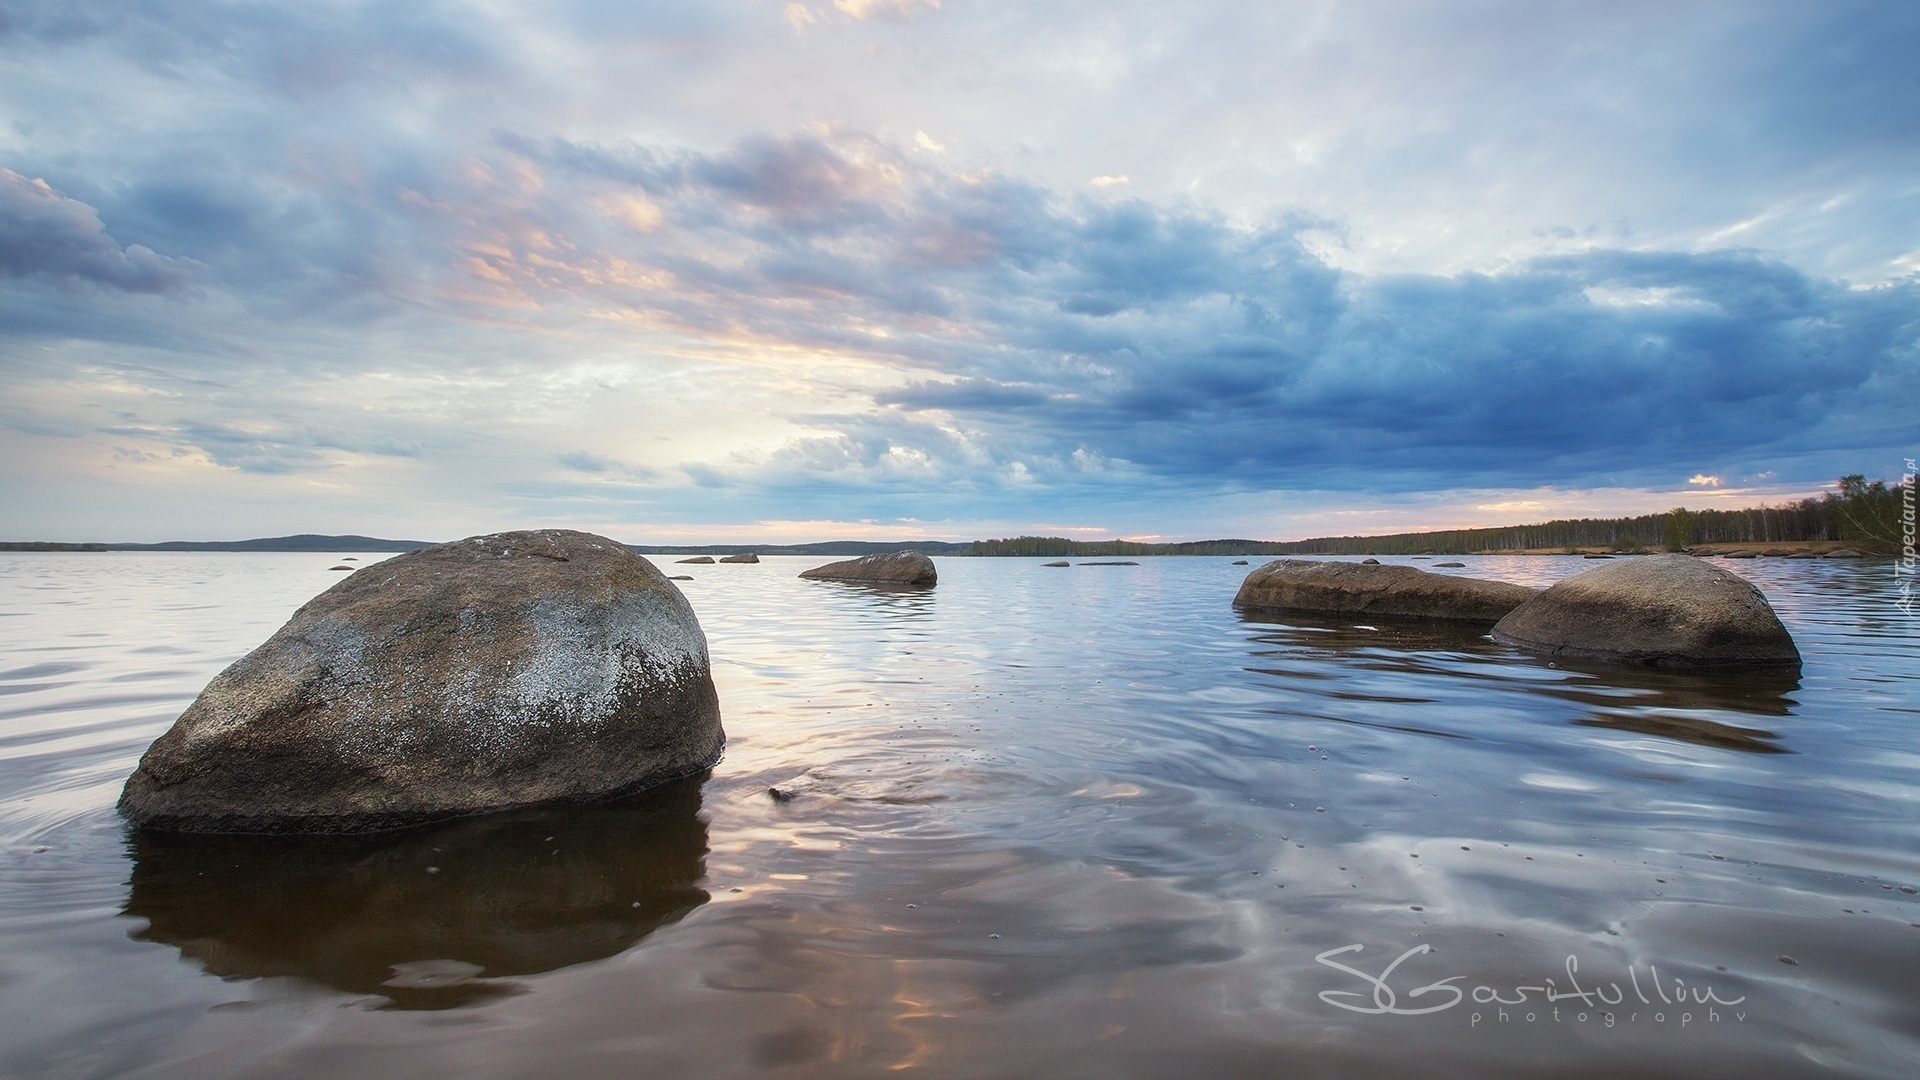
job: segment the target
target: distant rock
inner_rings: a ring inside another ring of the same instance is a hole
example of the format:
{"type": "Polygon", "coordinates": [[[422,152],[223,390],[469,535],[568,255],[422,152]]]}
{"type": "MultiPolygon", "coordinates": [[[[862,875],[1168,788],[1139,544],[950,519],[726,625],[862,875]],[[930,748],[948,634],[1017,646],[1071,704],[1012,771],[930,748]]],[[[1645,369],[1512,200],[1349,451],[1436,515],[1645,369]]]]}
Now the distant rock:
{"type": "Polygon", "coordinates": [[[1282,610],[1454,620],[1493,623],[1535,595],[1535,590],[1509,583],[1449,575],[1437,575],[1407,566],[1280,559],[1265,564],[1248,574],[1233,603],[1241,609],[1282,610]]]}
{"type": "Polygon", "coordinates": [[[714,557],[701,555],[699,556],[676,560],[676,564],[691,564],[710,565],[715,563],[714,557]]]}
{"type": "Polygon", "coordinates": [[[1745,550],[1736,550],[1723,553],[1722,557],[1726,559],[1752,559],[1757,557],[1756,552],[1745,550]]]}
{"type": "Polygon", "coordinates": [[[1380,559],[1370,557],[1362,560],[1361,565],[1381,565],[1380,559]]]}
{"type": "Polygon", "coordinates": [[[1071,566],[1070,561],[1060,560],[1041,564],[1045,567],[1062,568],[1071,566]]]}
{"type": "Polygon", "coordinates": [[[1080,563],[1081,566],[1136,566],[1141,565],[1137,562],[1133,561],[1090,561],[1080,563]]]}
{"type": "Polygon", "coordinates": [[[690,575],[670,575],[667,580],[678,581],[690,581],[695,579],[690,575]]]}
{"type": "Polygon", "coordinates": [[[1812,559],[1820,557],[1811,552],[1805,551],[1797,551],[1784,556],[1789,559],[1812,559]]]}
{"type": "Polygon", "coordinates": [[[718,560],[719,563],[734,564],[758,564],[760,560],[755,553],[743,553],[723,557],[718,560]]]}
{"type": "Polygon", "coordinates": [[[327,832],[375,830],[520,805],[598,800],[699,772],[717,761],[725,741],[704,636],[686,599],[651,563],[612,540],[578,531],[499,533],[426,548],[363,568],[309,602],[266,642],[222,672],[145,754],[124,788],[119,808],[134,825],[168,830],[222,832],[327,832]]]}
{"type": "Polygon", "coordinates": [[[1661,554],[1585,571],[1563,580],[1509,613],[1493,629],[1495,639],[1537,653],[1684,668],[1797,663],[1800,657],[1792,639],[1759,590],[1741,576],[1684,555],[1661,554]]]}
{"type": "Polygon", "coordinates": [[[1448,562],[1440,562],[1434,564],[1436,568],[1464,568],[1465,563],[1456,561],[1450,561],[1448,562]]]}
{"type": "Polygon", "coordinates": [[[1760,552],[1763,557],[1777,558],[1789,556],[1791,553],[1784,549],[1767,549],[1760,552]]]}
{"type": "Polygon", "coordinates": [[[331,571],[352,571],[356,568],[345,565],[336,565],[328,568],[331,571]]]}
{"type": "Polygon", "coordinates": [[[1230,565],[1240,566],[1244,566],[1249,564],[1248,560],[1236,560],[1230,565]]]}
{"type": "Polygon", "coordinates": [[[1585,559],[1590,560],[1608,560],[1613,558],[1614,556],[1610,554],[1588,553],[1581,556],[1585,559]]]}
{"type": "Polygon", "coordinates": [[[1864,557],[1862,553],[1856,550],[1847,548],[1842,548],[1828,553],[1823,557],[1830,559],[1859,559],[1864,557]]]}
{"type": "Polygon", "coordinates": [[[808,579],[903,585],[930,586],[937,582],[936,568],[931,559],[917,551],[905,550],[886,554],[876,554],[829,564],[802,572],[799,576],[808,579]]]}

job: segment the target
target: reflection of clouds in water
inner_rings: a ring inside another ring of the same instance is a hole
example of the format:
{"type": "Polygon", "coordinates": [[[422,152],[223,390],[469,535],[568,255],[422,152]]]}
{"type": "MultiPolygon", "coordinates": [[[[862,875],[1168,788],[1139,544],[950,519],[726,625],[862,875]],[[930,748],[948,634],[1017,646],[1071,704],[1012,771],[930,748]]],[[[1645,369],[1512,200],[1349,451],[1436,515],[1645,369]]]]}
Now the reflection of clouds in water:
{"type": "Polygon", "coordinates": [[[448,1008],[515,991],[506,980],[616,955],[709,899],[698,884],[704,872],[708,831],[699,816],[701,779],[684,780],[615,804],[508,812],[395,833],[352,836],[219,836],[142,833],[132,839],[134,867],[124,914],[149,921],[132,937],[176,946],[211,973],[228,979],[297,976],[351,993],[383,995],[402,1008],[448,1008]]]}

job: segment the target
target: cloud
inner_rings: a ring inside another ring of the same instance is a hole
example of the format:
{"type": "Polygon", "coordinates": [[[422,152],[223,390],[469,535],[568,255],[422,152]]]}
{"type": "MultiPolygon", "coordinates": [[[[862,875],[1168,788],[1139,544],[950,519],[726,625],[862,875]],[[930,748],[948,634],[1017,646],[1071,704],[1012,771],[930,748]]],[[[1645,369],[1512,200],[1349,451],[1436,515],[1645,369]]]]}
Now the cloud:
{"type": "Polygon", "coordinates": [[[940,0],[832,0],[833,7],[856,20],[883,18],[910,19],[927,11],[936,11],[941,7],[940,0]]]}
{"type": "Polygon", "coordinates": [[[9,169],[0,168],[0,276],[42,279],[68,285],[84,283],[125,292],[179,295],[190,289],[195,271],[205,268],[191,260],[165,257],[137,243],[123,247],[109,235],[93,207],[55,192],[43,179],[29,179],[9,169]]]}
{"type": "Polygon", "coordinates": [[[601,480],[626,483],[650,481],[659,477],[660,473],[656,470],[614,458],[596,454],[583,450],[576,450],[558,454],[555,460],[563,467],[573,472],[588,474],[601,480]]]}
{"type": "MultiPolygon", "coordinates": [[[[1001,176],[949,173],[861,134],[835,132],[752,139],[719,154],[513,142],[558,183],[612,183],[644,191],[663,220],[644,247],[619,240],[617,257],[673,279],[674,290],[607,288],[604,296],[695,331],[728,331],[924,373],[870,395],[884,413],[815,416],[860,450],[801,454],[778,471],[899,470],[877,448],[938,459],[960,440],[987,448],[998,471],[1017,458],[1034,478],[1082,451],[1167,479],[1265,486],[1365,482],[1391,487],[1462,483],[1519,484],[1663,477],[1676,467],[1894,438],[1903,424],[1894,389],[1915,385],[1920,289],[1908,282],[1866,290],[1816,278],[1757,253],[1596,250],[1533,259],[1496,274],[1366,276],[1335,269],[1311,248],[1312,218],[1241,227],[1197,208],[1078,201],[1001,176]]],[[[614,250],[577,236],[568,242],[587,260],[616,258],[614,250]]]]}
{"type": "Polygon", "coordinates": [[[1710,7],[1484,5],[1468,16],[1395,1],[1368,11],[1245,4],[1183,9],[1089,3],[985,9],[905,3],[754,5],[561,0],[554,4],[0,3],[0,49],[10,66],[0,211],[0,371],[11,431],[79,431],[128,449],[127,465],[207,461],[215,471],[334,482],[358,469],[487,509],[509,498],[623,500],[664,488],[734,519],[840,517],[1069,515],[1150,530],[1170,506],[1273,507],[1306,490],[1459,491],[1517,514],[1537,487],[1671,487],[1673,476],[1837,476],[1912,440],[1900,402],[1916,397],[1915,145],[1911,63],[1920,15],[1897,5],[1710,7]],[[104,398],[78,373],[91,364],[121,373],[104,398]],[[135,419],[95,423],[96,396],[135,419]]]}

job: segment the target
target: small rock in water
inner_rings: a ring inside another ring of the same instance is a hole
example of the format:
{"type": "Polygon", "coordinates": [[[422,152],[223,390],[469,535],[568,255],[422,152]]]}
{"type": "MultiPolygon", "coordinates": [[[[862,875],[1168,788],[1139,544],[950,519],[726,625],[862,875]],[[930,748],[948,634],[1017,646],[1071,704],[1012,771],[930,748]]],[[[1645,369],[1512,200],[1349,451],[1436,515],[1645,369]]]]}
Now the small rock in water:
{"type": "Polygon", "coordinates": [[[825,565],[802,572],[799,576],[808,579],[859,582],[888,585],[932,586],[937,583],[937,572],[932,560],[918,551],[904,550],[896,553],[870,555],[825,565]]]}
{"type": "Polygon", "coordinates": [[[1043,566],[1048,567],[1060,568],[1069,567],[1072,563],[1063,560],[1045,563],[1043,566]]]}
{"type": "Polygon", "coordinates": [[[716,561],[710,556],[702,555],[683,559],[675,560],[679,564],[691,564],[710,565],[716,561]]]}
{"type": "Polygon", "coordinates": [[[1441,562],[1434,564],[1436,568],[1462,568],[1466,565],[1463,562],[1453,561],[1441,562]]]}
{"type": "Polygon", "coordinates": [[[741,553],[720,558],[717,562],[725,564],[758,564],[760,561],[755,553],[741,553]]]}
{"type": "Polygon", "coordinates": [[[791,791],[783,791],[775,787],[769,787],[768,794],[775,802],[784,803],[792,801],[795,797],[795,793],[791,791]]]}
{"type": "Polygon", "coordinates": [[[355,568],[345,565],[336,565],[329,568],[330,571],[353,571],[355,568]]]}
{"type": "Polygon", "coordinates": [[[1361,565],[1381,565],[1380,560],[1370,557],[1362,560],[1361,565]]]}
{"type": "Polygon", "coordinates": [[[1249,565],[1248,560],[1236,560],[1231,564],[1237,566],[1242,566],[1249,565]]]}
{"type": "Polygon", "coordinates": [[[690,575],[670,575],[667,580],[680,581],[690,581],[695,579],[690,575]]]}
{"type": "Polygon", "coordinates": [[[1782,963],[1789,965],[1798,966],[1798,962],[1789,956],[1782,954],[1777,959],[1782,963]]]}
{"type": "Polygon", "coordinates": [[[1681,554],[1639,557],[1615,567],[1598,568],[1568,577],[1512,611],[1492,629],[1494,640],[1538,653],[1680,668],[1799,663],[1800,657],[1791,637],[1761,592],[1743,577],[1681,554]]]}
{"type": "Polygon", "coordinates": [[[1459,575],[1441,575],[1402,565],[1278,559],[1255,569],[1245,578],[1232,605],[1243,610],[1270,610],[1360,614],[1494,623],[1538,594],[1529,587],[1459,575]]]}

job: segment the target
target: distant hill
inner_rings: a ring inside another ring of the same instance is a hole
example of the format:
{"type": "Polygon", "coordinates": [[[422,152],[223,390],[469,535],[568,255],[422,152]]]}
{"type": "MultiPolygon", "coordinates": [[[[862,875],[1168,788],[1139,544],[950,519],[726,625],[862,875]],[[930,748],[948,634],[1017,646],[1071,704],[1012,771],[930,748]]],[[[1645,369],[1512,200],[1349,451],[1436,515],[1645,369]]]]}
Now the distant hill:
{"type": "Polygon", "coordinates": [[[662,545],[626,545],[639,554],[730,555],[748,553],[763,555],[863,555],[913,549],[928,555],[974,555],[976,542],[951,542],[916,540],[895,541],[835,541],[799,544],[662,545]]]}
{"type": "MultiPolygon", "coordinates": [[[[87,542],[0,542],[0,551],[94,552],[117,551],[195,552],[200,551],[248,552],[407,552],[430,546],[431,541],[386,539],[356,535],[299,534],[291,536],[231,541],[175,541],[147,544],[87,542]]],[[[973,543],[904,540],[900,541],[836,541],[804,544],[658,545],[627,545],[640,554],[686,554],[731,555],[751,552],[766,555],[860,555],[913,548],[929,555],[973,555],[973,543]]]]}
{"type": "MultiPolygon", "coordinates": [[[[1529,525],[1366,536],[1325,537],[1294,541],[1232,539],[1163,543],[1025,536],[965,542],[919,540],[835,541],[800,544],[626,545],[639,554],[854,556],[910,549],[941,556],[1102,556],[1351,554],[1460,554],[1490,552],[1559,551],[1596,547],[1633,550],[1719,543],[1758,544],[1841,540],[1868,551],[1896,552],[1902,543],[1903,487],[1854,474],[1840,478],[1836,491],[1780,505],[1731,509],[1673,510],[1666,513],[1599,519],[1562,519],[1529,525]]],[[[384,539],[355,535],[302,535],[234,541],[176,541],[153,544],[34,542],[0,542],[0,551],[248,551],[281,552],[406,552],[429,546],[429,541],[384,539]]]]}
{"type": "Polygon", "coordinates": [[[299,534],[290,536],[232,541],[173,541],[149,544],[119,543],[0,542],[0,551],[150,551],[171,552],[210,551],[297,552],[408,552],[430,545],[428,541],[382,539],[356,535],[299,534]]]}

